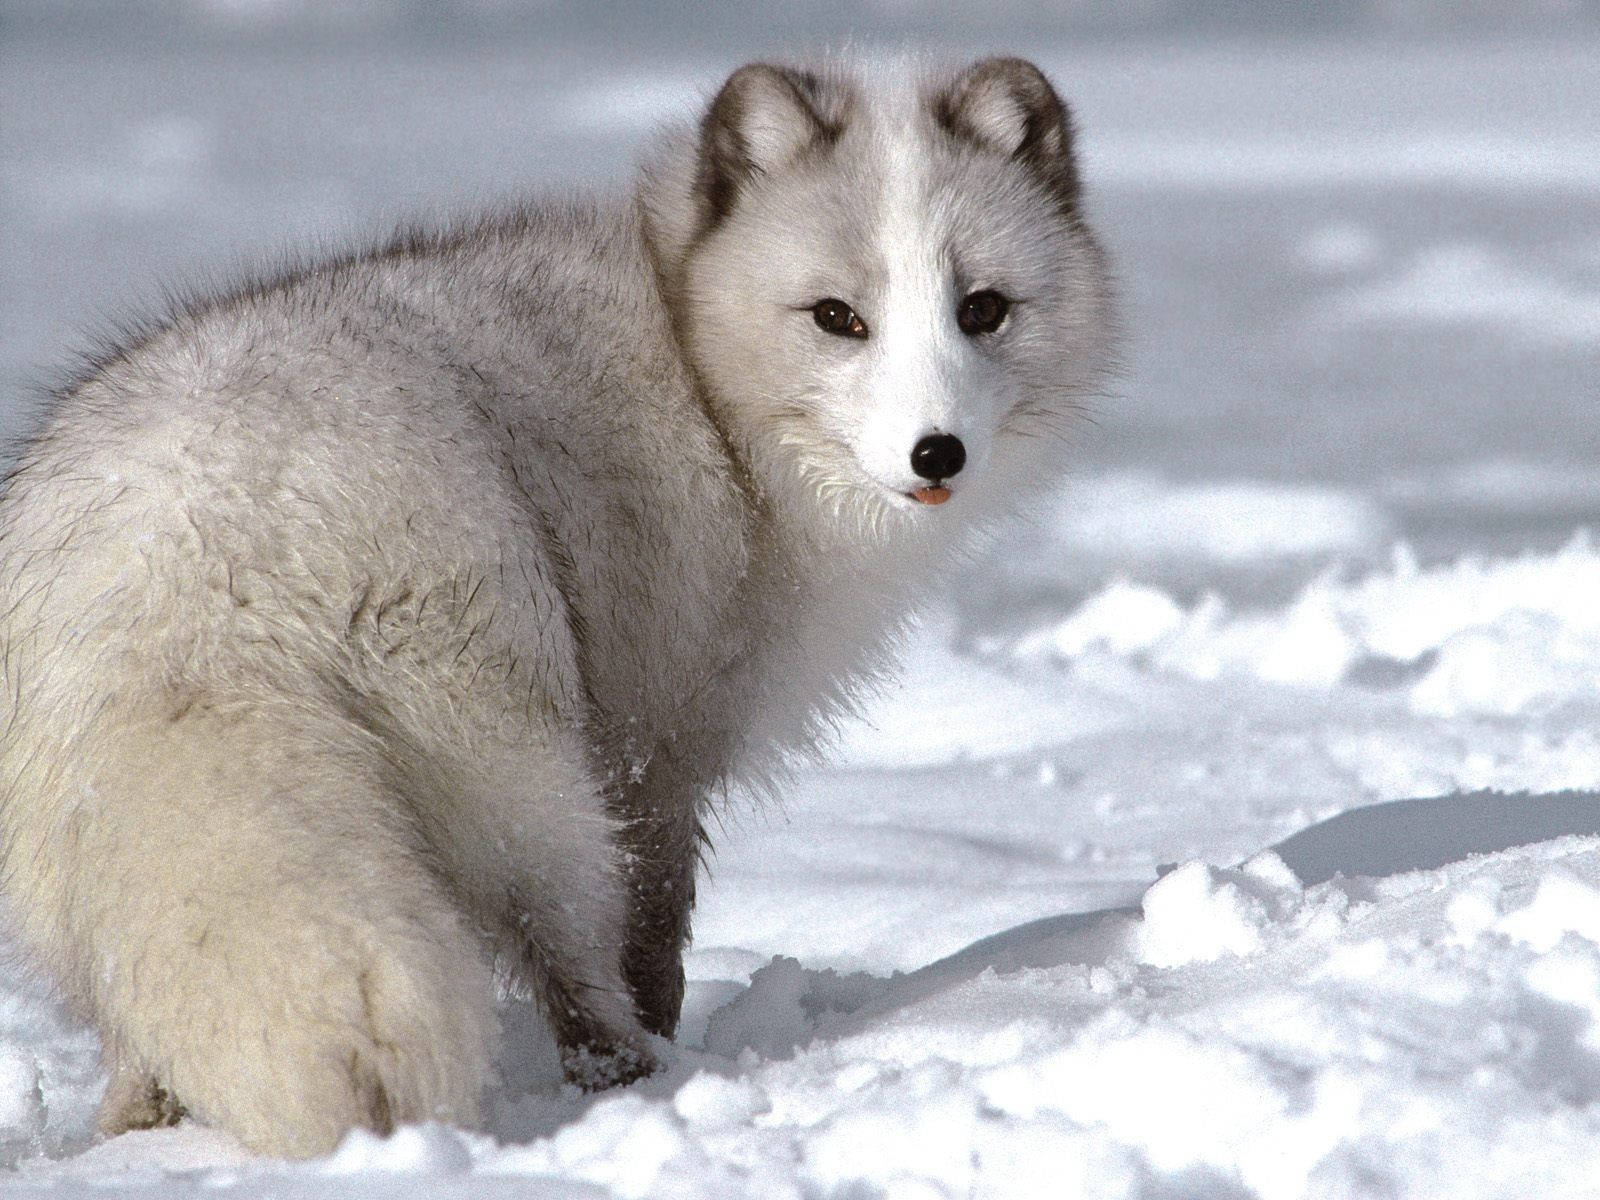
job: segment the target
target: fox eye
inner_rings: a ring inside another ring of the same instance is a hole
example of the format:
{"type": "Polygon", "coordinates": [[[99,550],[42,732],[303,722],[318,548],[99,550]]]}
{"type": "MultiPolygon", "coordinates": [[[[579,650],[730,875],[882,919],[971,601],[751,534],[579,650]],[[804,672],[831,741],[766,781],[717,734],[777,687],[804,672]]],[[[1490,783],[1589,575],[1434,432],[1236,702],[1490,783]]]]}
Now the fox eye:
{"type": "Polygon", "coordinates": [[[855,338],[867,338],[867,328],[850,306],[841,300],[830,298],[817,302],[811,310],[817,326],[828,333],[855,338]]]}
{"type": "Polygon", "coordinates": [[[1010,307],[1010,301],[1000,293],[990,290],[983,290],[968,295],[961,301],[957,313],[957,323],[964,334],[973,335],[992,333],[1003,323],[1010,307]]]}

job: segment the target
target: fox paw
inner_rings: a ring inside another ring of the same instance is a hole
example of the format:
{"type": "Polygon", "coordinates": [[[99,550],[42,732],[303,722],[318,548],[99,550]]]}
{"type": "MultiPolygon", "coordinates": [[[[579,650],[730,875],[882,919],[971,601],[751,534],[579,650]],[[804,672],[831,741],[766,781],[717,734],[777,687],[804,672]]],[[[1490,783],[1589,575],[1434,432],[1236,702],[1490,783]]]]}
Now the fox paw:
{"type": "Polygon", "coordinates": [[[188,1114],[177,1097],[153,1078],[137,1077],[113,1081],[102,1104],[99,1116],[99,1128],[104,1135],[111,1136],[130,1131],[175,1126],[188,1114]]]}
{"type": "Polygon", "coordinates": [[[614,1046],[587,1045],[564,1048],[561,1053],[562,1066],[567,1082],[587,1092],[596,1092],[633,1083],[658,1071],[662,1064],[654,1055],[637,1046],[623,1044],[614,1046]]]}

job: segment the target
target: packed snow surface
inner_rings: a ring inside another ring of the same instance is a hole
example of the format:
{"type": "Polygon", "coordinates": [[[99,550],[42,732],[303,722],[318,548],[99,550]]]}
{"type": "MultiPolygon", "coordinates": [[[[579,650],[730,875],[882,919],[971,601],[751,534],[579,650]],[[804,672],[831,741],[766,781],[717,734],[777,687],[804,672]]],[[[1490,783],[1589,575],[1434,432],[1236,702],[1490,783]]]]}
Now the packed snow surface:
{"type": "MultiPolygon", "coordinates": [[[[104,1080],[97,1043],[8,955],[0,988],[0,1192],[88,1195],[936,1198],[940,1197],[1556,1197],[1600,1194],[1600,553],[1580,527],[1599,524],[1600,58],[1589,45],[1041,48],[1036,52],[1077,106],[1097,222],[1120,268],[1131,326],[1126,379],[1088,415],[1062,492],[1021,498],[1033,517],[952,576],[907,645],[904,676],[841,733],[831,765],[801,767],[780,801],[731,798],[698,912],[683,1030],[662,1075],[600,1097],[566,1089],[536,1012],[507,1002],[505,1050],[485,1132],[430,1126],[351,1136],[326,1160],[297,1164],[255,1161],[223,1133],[194,1124],[97,1140],[92,1117],[104,1080]]],[[[56,357],[88,310],[117,311],[142,284],[232,270],[239,261],[527,184],[617,173],[650,122],[693,103],[729,62],[418,41],[377,52],[26,44],[0,76],[7,288],[0,294],[0,428],[16,428],[20,381],[56,357]]]]}

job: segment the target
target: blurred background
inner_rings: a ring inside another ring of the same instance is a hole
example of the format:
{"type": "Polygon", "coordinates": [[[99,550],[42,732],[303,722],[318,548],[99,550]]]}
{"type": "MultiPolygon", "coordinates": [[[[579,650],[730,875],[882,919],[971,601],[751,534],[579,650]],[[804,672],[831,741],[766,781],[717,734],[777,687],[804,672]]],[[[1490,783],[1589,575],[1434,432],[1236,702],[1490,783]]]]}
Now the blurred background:
{"type": "Polygon", "coordinates": [[[1000,597],[992,559],[959,590],[988,616],[1025,613],[1035,591],[1055,607],[1120,571],[1192,597],[1199,589],[1282,594],[1331,562],[1362,565],[1404,539],[1426,562],[1470,552],[1549,550],[1600,510],[1600,1],[1360,0],[1258,4],[1241,0],[948,4],[909,0],[820,0],[804,5],[518,3],[505,0],[4,0],[0,15],[0,431],[15,432],[28,392],[56,377],[73,349],[173,290],[237,278],[298,248],[351,246],[412,218],[433,219],[551,185],[625,184],[638,147],[660,120],[692,114],[732,66],[758,55],[802,56],[815,46],[926,47],[958,57],[1008,50],[1039,60],[1078,114],[1092,215],[1114,254],[1127,312],[1126,370],[1071,450],[1073,483],[1042,528],[1007,542],[1000,597]]]}

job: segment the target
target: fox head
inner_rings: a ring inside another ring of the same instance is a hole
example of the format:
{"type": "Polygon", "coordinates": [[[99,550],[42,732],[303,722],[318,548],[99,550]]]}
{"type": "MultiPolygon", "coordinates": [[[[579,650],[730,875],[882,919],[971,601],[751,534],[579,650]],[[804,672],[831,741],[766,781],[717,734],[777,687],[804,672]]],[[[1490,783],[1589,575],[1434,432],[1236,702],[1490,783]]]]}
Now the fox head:
{"type": "Polygon", "coordinates": [[[641,193],[646,229],[682,344],[719,425],[762,489],[777,497],[819,500],[829,517],[854,517],[871,530],[889,532],[911,523],[948,523],[1024,505],[1029,495],[1055,481],[1077,408],[1108,368],[1111,310],[1104,257],[1079,212],[1080,189],[1069,114],[1042,72],[1023,60],[995,57],[957,72],[829,66],[814,71],[755,63],[729,77],[693,132],[682,134],[645,174],[641,193]]]}

